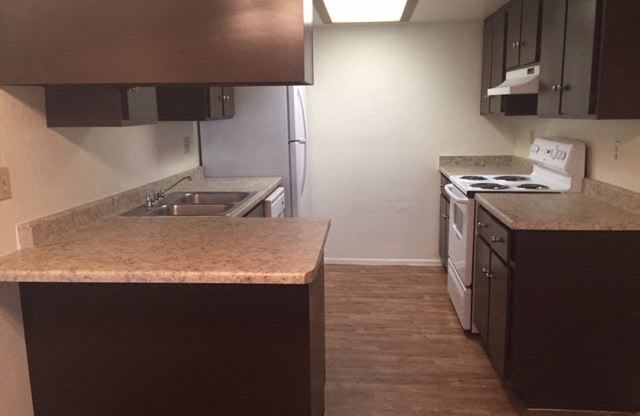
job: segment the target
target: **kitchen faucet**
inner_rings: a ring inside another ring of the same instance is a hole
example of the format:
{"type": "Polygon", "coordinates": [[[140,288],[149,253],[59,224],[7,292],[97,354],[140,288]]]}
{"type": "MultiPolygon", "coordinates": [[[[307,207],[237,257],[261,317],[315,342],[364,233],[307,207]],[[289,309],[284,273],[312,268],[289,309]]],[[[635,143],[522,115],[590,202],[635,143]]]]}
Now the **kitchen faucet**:
{"type": "Polygon", "coordinates": [[[146,199],[146,206],[151,207],[155,205],[159,200],[166,198],[167,192],[174,188],[183,182],[186,181],[190,182],[193,181],[193,177],[189,175],[182,178],[170,186],[162,189],[158,192],[147,194],[146,199]]]}

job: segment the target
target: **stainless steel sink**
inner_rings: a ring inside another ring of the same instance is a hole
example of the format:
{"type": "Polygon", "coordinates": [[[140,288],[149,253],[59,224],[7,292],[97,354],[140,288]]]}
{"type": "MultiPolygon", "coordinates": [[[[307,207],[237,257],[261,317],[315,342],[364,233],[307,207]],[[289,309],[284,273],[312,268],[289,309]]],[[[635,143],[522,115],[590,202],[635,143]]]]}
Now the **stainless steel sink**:
{"type": "Polygon", "coordinates": [[[231,211],[234,206],[233,204],[171,204],[169,205],[162,205],[149,209],[145,215],[148,216],[222,216],[231,211]]]}
{"type": "Polygon", "coordinates": [[[245,200],[251,194],[246,192],[195,192],[193,193],[175,193],[168,196],[168,198],[176,197],[176,204],[231,204],[238,203],[245,200]]]}
{"type": "Polygon", "coordinates": [[[249,199],[256,193],[245,192],[176,192],[168,195],[159,201],[159,203],[151,207],[143,206],[138,207],[122,215],[125,216],[150,216],[154,217],[163,216],[168,216],[172,217],[177,216],[231,216],[249,199]]]}

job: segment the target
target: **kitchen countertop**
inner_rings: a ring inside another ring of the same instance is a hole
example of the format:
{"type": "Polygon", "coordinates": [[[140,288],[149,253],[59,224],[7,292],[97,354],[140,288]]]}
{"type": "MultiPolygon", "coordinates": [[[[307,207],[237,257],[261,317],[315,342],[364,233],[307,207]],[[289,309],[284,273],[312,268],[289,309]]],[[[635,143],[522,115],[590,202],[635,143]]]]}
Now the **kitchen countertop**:
{"type": "Polygon", "coordinates": [[[23,249],[0,259],[0,282],[105,283],[181,283],[204,284],[307,284],[313,280],[322,258],[330,221],[319,219],[290,219],[214,217],[123,217],[118,215],[142,204],[146,193],[156,191],[189,174],[194,177],[194,182],[184,182],[170,192],[256,192],[233,215],[241,217],[250,211],[281,184],[282,177],[268,177],[203,178],[201,169],[195,169],[109,197],[20,225],[18,228],[23,249]]]}
{"type": "Polygon", "coordinates": [[[640,216],[624,209],[579,193],[554,194],[477,193],[475,197],[476,201],[512,230],[598,231],[640,231],[640,216]]]}
{"type": "Polygon", "coordinates": [[[314,279],[323,255],[324,246],[329,228],[329,221],[322,219],[278,219],[211,217],[118,217],[114,216],[82,229],[64,234],[38,247],[24,249],[0,259],[0,282],[140,283],[245,284],[308,284],[314,279]]]}
{"type": "Polygon", "coordinates": [[[440,156],[439,171],[448,178],[452,176],[476,174],[481,175],[521,174],[526,175],[532,172],[533,166],[529,160],[514,156],[440,156]]]}
{"type": "Polygon", "coordinates": [[[257,192],[251,198],[246,201],[234,212],[234,216],[242,216],[249,212],[262,200],[277,188],[283,182],[281,177],[244,177],[222,178],[204,178],[202,168],[197,168],[173,176],[95,201],[68,209],[64,211],[18,225],[17,229],[20,247],[27,248],[40,245],[62,234],[88,226],[100,220],[127,212],[144,204],[146,194],[158,191],[171,185],[184,176],[191,175],[195,181],[183,183],[170,192],[191,191],[206,191],[257,192]]]}

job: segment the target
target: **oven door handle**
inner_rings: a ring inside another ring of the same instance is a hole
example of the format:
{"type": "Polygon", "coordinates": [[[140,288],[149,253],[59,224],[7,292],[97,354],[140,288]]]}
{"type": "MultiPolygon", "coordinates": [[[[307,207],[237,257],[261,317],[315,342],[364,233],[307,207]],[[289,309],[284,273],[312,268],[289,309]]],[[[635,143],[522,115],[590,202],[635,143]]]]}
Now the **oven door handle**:
{"type": "Polygon", "coordinates": [[[444,188],[447,195],[453,200],[457,203],[464,205],[468,205],[470,203],[470,199],[464,195],[461,197],[455,194],[459,193],[453,184],[447,184],[444,188]]]}

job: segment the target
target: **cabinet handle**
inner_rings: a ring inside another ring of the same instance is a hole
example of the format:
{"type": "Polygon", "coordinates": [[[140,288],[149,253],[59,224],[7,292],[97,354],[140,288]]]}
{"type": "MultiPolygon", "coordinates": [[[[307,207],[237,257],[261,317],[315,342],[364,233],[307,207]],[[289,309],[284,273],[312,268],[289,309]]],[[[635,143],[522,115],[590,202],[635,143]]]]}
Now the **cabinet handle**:
{"type": "Polygon", "coordinates": [[[558,85],[553,85],[551,89],[552,89],[553,92],[557,92],[558,90],[558,85]]]}
{"type": "Polygon", "coordinates": [[[504,238],[500,237],[492,236],[491,238],[491,242],[494,243],[501,243],[505,242],[504,238]]]}
{"type": "Polygon", "coordinates": [[[446,220],[449,219],[449,216],[445,214],[441,214],[442,219],[446,220]]]}
{"type": "Polygon", "coordinates": [[[512,44],[512,48],[515,48],[513,49],[517,48],[517,42],[513,42],[512,44]]]}
{"type": "Polygon", "coordinates": [[[488,279],[492,279],[496,276],[491,272],[489,271],[486,275],[486,276],[488,279]]]}
{"type": "Polygon", "coordinates": [[[489,269],[485,267],[484,267],[481,269],[482,273],[486,275],[488,272],[489,274],[489,269]]]}
{"type": "Polygon", "coordinates": [[[480,222],[477,223],[477,228],[479,229],[484,228],[488,228],[487,224],[480,222]]]}

